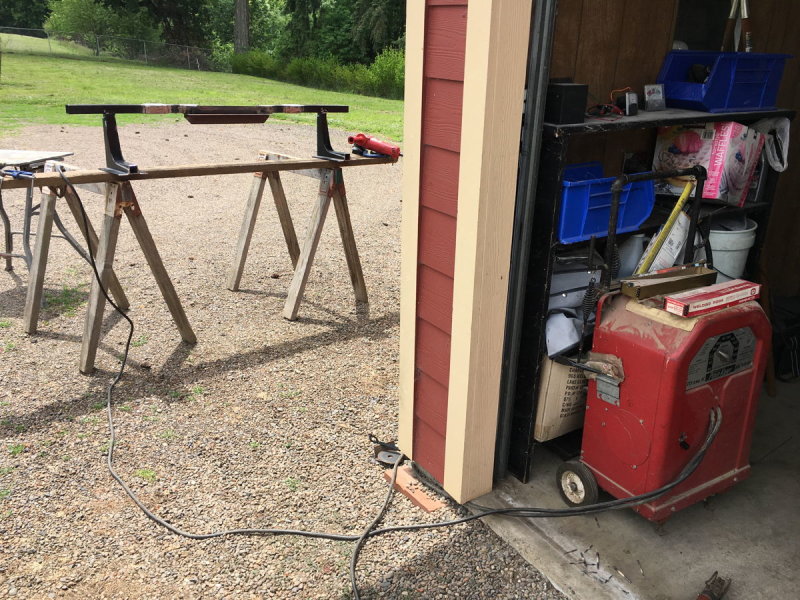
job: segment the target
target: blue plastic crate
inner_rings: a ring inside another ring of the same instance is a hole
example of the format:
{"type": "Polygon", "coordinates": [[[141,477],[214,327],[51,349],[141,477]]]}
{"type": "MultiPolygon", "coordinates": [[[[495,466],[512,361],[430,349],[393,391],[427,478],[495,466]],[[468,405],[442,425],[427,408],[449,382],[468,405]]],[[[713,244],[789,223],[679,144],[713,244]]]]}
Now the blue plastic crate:
{"type": "MultiPolygon", "coordinates": [[[[604,178],[602,165],[598,162],[591,162],[566,166],[562,180],[562,196],[560,220],[558,230],[559,240],[565,244],[588,240],[591,236],[602,237],[607,236],[611,202],[611,185],[616,177],[604,178]]],[[[651,214],[655,200],[654,184],[651,180],[631,183],[623,187],[620,196],[617,233],[636,231],[651,214]]]]}
{"type": "Polygon", "coordinates": [[[792,55],[784,54],[674,50],[668,53],[657,79],[658,83],[664,84],[667,107],[688,109],[715,113],[774,109],[786,59],[792,55]],[[710,71],[705,83],[690,82],[690,73],[694,65],[705,65],[710,71]]]}

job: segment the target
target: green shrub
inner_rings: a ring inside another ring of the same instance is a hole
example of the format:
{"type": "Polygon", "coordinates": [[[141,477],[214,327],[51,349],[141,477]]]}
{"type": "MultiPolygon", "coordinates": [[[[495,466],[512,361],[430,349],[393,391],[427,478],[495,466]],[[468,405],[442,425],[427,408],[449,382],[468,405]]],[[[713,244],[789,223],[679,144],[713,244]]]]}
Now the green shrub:
{"type": "Polygon", "coordinates": [[[379,54],[369,68],[370,72],[373,76],[374,94],[379,96],[391,98],[402,98],[404,85],[404,52],[396,49],[388,48],[379,54]]]}
{"type": "Polygon", "coordinates": [[[230,58],[231,70],[236,73],[268,78],[279,79],[283,79],[283,72],[282,67],[279,61],[271,55],[262,51],[255,50],[247,52],[234,54],[230,58]]]}
{"type": "Polygon", "coordinates": [[[257,50],[234,54],[230,58],[231,70],[235,73],[275,79],[316,88],[393,98],[402,98],[404,82],[404,55],[402,51],[394,49],[387,49],[379,55],[371,65],[355,64],[342,65],[334,58],[297,57],[284,64],[281,60],[266,52],[257,50]]]}
{"type": "Polygon", "coordinates": [[[210,61],[214,71],[230,72],[232,68],[232,60],[234,55],[232,43],[223,43],[218,40],[213,40],[210,61]]]}

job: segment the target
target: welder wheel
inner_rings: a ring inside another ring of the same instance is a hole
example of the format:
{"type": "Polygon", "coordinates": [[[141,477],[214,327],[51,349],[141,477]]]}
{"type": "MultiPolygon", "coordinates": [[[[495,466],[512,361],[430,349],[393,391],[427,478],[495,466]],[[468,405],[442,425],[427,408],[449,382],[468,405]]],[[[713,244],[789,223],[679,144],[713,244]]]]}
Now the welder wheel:
{"type": "Polygon", "coordinates": [[[557,471],[557,482],[559,493],[566,504],[576,507],[597,503],[599,494],[596,479],[588,467],[579,461],[568,461],[560,465],[557,471]]]}

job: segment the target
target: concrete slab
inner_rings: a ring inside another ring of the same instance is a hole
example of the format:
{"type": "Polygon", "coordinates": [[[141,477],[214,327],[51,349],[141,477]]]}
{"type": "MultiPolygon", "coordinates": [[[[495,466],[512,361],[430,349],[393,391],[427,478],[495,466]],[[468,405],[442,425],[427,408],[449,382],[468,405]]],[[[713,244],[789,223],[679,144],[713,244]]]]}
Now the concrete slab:
{"type": "MultiPolygon", "coordinates": [[[[798,597],[800,550],[800,384],[779,384],[777,398],[762,396],[751,455],[752,476],[725,493],[683,510],[659,527],[630,510],[609,512],[594,516],[539,519],[492,518],[485,521],[553,582],[563,593],[576,600],[694,600],[702,589],[705,581],[717,569],[722,576],[734,578],[725,600],[748,600],[798,597]],[[599,567],[591,567],[596,561],[595,553],[599,553],[599,567]]],[[[505,506],[563,507],[555,485],[555,472],[560,459],[540,446],[535,452],[533,480],[524,485],[512,477],[500,483],[492,493],[477,500],[479,504],[496,507],[505,506]]]]}

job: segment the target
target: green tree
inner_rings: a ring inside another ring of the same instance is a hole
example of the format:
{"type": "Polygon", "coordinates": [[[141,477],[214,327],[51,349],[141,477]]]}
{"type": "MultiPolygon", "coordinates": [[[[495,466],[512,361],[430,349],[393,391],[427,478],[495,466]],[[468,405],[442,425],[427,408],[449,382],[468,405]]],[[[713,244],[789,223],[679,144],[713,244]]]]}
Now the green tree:
{"type": "Polygon", "coordinates": [[[286,34],[285,50],[288,57],[305,56],[334,57],[343,62],[369,63],[386,48],[401,45],[405,28],[405,2],[398,0],[286,0],[285,11],[289,19],[286,34]]]}
{"type": "Polygon", "coordinates": [[[45,23],[45,29],[51,32],[66,34],[74,34],[92,36],[110,33],[110,26],[115,14],[109,8],[94,0],[51,0],[49,7],[51,12],[45,23]]]}
{"type": "Polygon", "coordinates": [[[359,45],[366,59],[370,60],[376,56],[384,49],[393,45],[402,45],[405,30],[406,2],[394,0],[354,0],[353,12],[355,19],[352,33],[354,41],[359,45]]]}
{"type": "Polygon", "coordinates": [[[352,0],[323,0],[320,9],[314,32],[306,48],[305,54],[321,58],[334,58],[343,63],[364,62],[364,56],[358,45],[354,44],[351,33],[354,21],[352,0]]]}
{"type": "Polygon", "coordinates": [[[286,53],[295,56],[306,56],[315,31],[321,8],[322,0],[286,0],[285,11],[289,18],[287,25],[286,53]]]}
{"type": "Polygon", "coordinates": [[[159,27],[153,23],[146,11],[133,5],[132,10],[119,9],[114,10],[95,0],[52,0],[50,4],[51,12],[45,23],[45,29],[49,32],[66,36],[95,49],[98,55],[101,49],[110,50],[120,56],[135,56],[140,49],[137,41],[134,49],[128,48],[128,41],[113,38],[122,37],[141,39],[149,41],[160,41],[161,35],[159,27]]]}
{"type": "Polygon", "coordinates": [[[42,28],[45,20],[49,13],[48,0],[3,0],[0,3],[0,26],[23,28],[42,28]]]}
{"type": "Polygon", "coordinates": [[[250,7],[250,40],[252,48],[258,48],[273,53],[277,53],[283,43],[288,19],[284,11],[285,0],[251,0],[250,7]]]}
{"type": "MultiPolygon", "coordinates": [[[[212,40],[210,19],[212,0],[103,0],[104,4],[116,11],[121,10],[130,13],[140,10],[144,10],[151,20],[160,27],[165,41],[176,44],[205,47],[210,46],[212,40]]],[[[227,18],[232,19],[232,11],[227,18]]]]}

